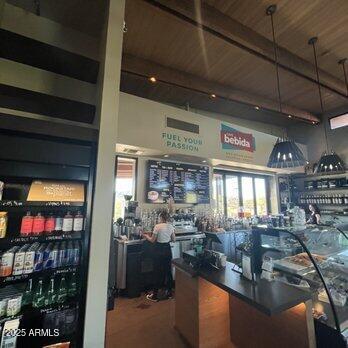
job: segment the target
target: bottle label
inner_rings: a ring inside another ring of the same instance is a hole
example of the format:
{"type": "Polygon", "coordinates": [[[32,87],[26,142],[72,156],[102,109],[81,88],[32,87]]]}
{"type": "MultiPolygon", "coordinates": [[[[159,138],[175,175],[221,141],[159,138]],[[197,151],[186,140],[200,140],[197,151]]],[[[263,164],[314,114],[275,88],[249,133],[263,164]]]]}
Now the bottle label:
{"type": "Polygon", "coordinates": [[[25,252],[17,252],[15,255],[13,267],[13,271],[12,274],[15,275],[20,275],[24,272],[23,271],[25,256],[25,252]]]}
{"type": "Polygon", "coordinates": [[[35,251],[29,251],[25,253],[24,268],[23,273],[26,274],[32,273],[34,269],[35,253],[35,251]]]}
{"type": "Polygon", "coordinates": [[[45,225],[45,232],[51,232],[55,230],[55,219],[53,218],[48,218],[47,220],[46,218],[45,225]]]}
{"type": "Polygon", "coordinates": [[[34,219],[32,232],[34,233],[32,234],[41,234],[44,230],[45,221],[44,217],[35,217],[34,219]]]}
{"type": "Polygon", "coordinates": [[[68,218],[64,218],[63,221],[62,231],[65,232],[71,232],[73,227],[73,218],[71,217],[66,217],[68,218]]]}
{"type": "Polygon", "coordinates": [[[32,216],[24,216],[22,219],[20,234],[24,236],[26,236],[32,233],[33,225],[33,220],[34,220],[32,216]]]}
{"type": "Polygon", "coordinates": [[[63,218],[61,217],[57,217],[55,223],[55,229],[56,231],[60,231],[62,230],[63,222],[63,218]]]}
{"type": "Polygon", "coordinates": [[[83,217],[75,217],[74,220],[73,227],[73,231],[82,231],[83,229],[83,221],[84,221],[83,217]]]}
{"type": "Polygon", "coordinates": [[[12,252],[7,252],[2,255],[0,266],[0,275],[1,277],[5,277],[11,275],[12,271],[12,267],[14,258],[14,253],[12,252]]]}

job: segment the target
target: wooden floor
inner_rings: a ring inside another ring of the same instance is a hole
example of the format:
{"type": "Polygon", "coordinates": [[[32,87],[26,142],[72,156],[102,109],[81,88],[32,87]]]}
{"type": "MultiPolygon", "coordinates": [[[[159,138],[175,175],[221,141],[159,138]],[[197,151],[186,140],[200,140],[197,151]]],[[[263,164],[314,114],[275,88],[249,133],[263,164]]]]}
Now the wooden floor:
{"type": "Polygon", "coordinates": [[[154,303],[146,300],[145,296],[133,299],[117,298],[115,304],[115,309],[109,312],[107,318],[106,348],[140,348],[188,348],[173,327],[174,319],[174,310],[175,300],[167,300],[154,303]]]}

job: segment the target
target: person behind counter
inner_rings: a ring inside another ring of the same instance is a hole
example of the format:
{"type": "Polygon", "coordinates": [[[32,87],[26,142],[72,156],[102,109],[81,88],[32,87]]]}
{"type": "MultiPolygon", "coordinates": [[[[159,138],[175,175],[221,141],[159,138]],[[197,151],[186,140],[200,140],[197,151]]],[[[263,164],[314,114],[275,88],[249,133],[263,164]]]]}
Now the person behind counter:
{"type": "Polygon", "coordinates": [[[151,236],[146,233],[141,234],[150,242],[155,243],[154,252],[154,263],[155,285],[153,291],[150,295],[147,295],[147,299],[154,302],[159,301],[158,296],[158,291],[166,284],[166,298],[172,298],[172,287],[173,283],[171,267],[171,263],[172,255],[170,243],[171,241],[175,242],[175,236],[173,224],[168,223],[169,215],[167,211],[162,211],[159,216],[160,220],[160,223],[155,225],[153,232],[151,236]]]}
{"type": "Polygon", "coordinates": [[[320,222],[321,214],[320,216],[320,211],[317,205],[315,204],[309,204],[310,217],[309,218],[307,221],[307,224],[319,224],[320,222]]]}

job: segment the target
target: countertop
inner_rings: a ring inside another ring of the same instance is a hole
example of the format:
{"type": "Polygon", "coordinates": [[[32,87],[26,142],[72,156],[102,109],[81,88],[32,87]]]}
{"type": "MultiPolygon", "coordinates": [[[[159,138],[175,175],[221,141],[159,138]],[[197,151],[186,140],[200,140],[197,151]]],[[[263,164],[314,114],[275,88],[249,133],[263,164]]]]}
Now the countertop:
{"type": "MultiPolygon", "coordinates": [[[[176,235],[176,241],[180,241],[189,240],[193,238],[205,238],[205,234],[203,233],[195,233],[197,234],[178,235],[176,235]]],[[[119,243],[130,245],[141,244],[147,239],[124,240],[120,238],[115,238],[113,239],[119,243]]]]}
{"type": "Polygon", "coordinates": [[[212,267],[207,267],[203,269],[195,270],[181,258],[179,258],[172,261],[175,266],[183,271],[188,275],[192,277],[199,276],[219,287],[229,293],[235,296],[268,315],[273,315],[284,311],[301,303],[311,299],[311,294],[304,291],[279,282],[269,282],[263,279],[258,279],[257,283],[253,283],[243,277],[232,269],[233,264],[227,261],[225,269],[218,270],[212,267]]]}

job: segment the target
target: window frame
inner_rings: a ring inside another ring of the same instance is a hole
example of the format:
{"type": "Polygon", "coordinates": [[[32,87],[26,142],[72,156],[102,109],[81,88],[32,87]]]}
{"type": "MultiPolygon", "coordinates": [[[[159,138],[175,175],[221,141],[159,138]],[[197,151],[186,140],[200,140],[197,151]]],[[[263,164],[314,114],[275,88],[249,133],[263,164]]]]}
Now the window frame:
{"type": "Polygon", "coordinates": [[[234,171],[215,169],[213,169],[213,175],[218,174],[222,175],[222,179],[224,194],[224,205],[223,210],[226,217],[227,215],[227,209],[226,186],[226,176],[234,176],[238,177],[239,204],[240,207],[244,207],[243,203],[242,176],[253,178],[252,179],[253,195],[254,207],[254,211],[256,215],[258,215],[257,206],[255,183],[255,178],[265,179],[266,203],[266,210],[268,215],[270,211],[271,204],[270,193],[270,185],[268,176],[260,174],[254,173],[234,171]]]}
{"type": "Polygon", "coordinates": [[[115,158],[114,180],[114,186],[113,205],[113,221],[115,217],[115,215],[114,217],[116,198],[116,194],[117,186],[116,188],[117,174],[118,162],[119,158],[123,158],[135,160],[135,168],[134,187],[134,195],[133,200],[136,201],[137,199],[137,195],[138,175],[138,159],[139,158],[135,157],[120,155],[116,155],[115,158]]]}

